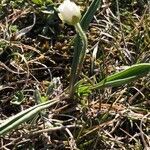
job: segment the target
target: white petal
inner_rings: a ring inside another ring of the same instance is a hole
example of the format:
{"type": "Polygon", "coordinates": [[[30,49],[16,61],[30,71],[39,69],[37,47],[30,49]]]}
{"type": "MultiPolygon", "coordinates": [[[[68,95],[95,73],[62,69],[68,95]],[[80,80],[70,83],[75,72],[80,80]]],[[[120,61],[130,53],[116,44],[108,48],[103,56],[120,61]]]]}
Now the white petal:
{"type": "Polygon", "coordinates": [[[58,15],[62,17],[61,18],[59,18],[66,22],[70,24],[73,24],[73,17],[76,16],[76,18],[80,18],[76,20],[80,20],[81,16],[80,9],[75,3],[70,1],[71,0],[65,0],[58,8],[59,11],[61,15],[58,15]]]}

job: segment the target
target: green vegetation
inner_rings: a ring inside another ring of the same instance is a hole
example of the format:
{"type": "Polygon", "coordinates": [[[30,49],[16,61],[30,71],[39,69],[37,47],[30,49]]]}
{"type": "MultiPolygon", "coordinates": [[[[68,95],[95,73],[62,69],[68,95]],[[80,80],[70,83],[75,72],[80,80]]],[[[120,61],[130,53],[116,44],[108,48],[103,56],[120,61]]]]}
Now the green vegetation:
{"type": "Polygon", "coordinates": [[[133,150],[149,150],[150,146],[150,60],[150,4],[148,0],[116,0],[112,1],[90,0],[76,0],[76,4],[80,6],[82,17],[80,23],[76,24],[74,27],[63,23],[58,16],[58,7],[62,1],[42,0],[13,0],[2,0],[0,3],[0,149],[15,149],[20,150],[33,149],[37,150],[42,149],[69,149],[73,150],[77,149],[86,150],[116,149],[133,150]]]}

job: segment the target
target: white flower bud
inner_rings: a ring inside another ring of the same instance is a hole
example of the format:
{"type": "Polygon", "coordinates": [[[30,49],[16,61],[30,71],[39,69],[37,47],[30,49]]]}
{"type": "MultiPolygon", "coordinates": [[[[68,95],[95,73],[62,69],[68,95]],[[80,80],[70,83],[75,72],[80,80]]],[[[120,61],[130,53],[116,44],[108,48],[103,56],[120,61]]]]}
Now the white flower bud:
{"type": "Polygon", "coordinates": [[[74,25],[78,23],[80,21],[81,15],[80,9],[75,3],[70,1],[71,0],[64,0],[64,2],[58,7],[59,13],[60,14],[58,14],[61,20],[66,23],[70,25],[74,25]]]}

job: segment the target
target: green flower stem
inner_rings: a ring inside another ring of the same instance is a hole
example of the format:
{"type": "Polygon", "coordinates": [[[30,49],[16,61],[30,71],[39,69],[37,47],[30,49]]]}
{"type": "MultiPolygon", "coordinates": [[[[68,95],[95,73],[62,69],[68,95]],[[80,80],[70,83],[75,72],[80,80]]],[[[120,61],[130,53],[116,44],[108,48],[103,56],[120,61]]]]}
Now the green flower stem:
{"type": "Polygon", "coordinates": [[[82,49],[80,53],[79,64],[78,70],[77,74],[79,75],[81,71],[85,56],[87,48],[87,37],[85,33],[82,29],[80,24],[78,22],[75,26],[76,29],[80,36],[82,40],[83,46],[82,44],[82,49]]]}
{"type": "Polygon", "coordinates": [[[76,52],[74,52],[73,62],[72,64],[71,77],[70,86],[69,85],[70,92],[69,90],[70,97],[73,97],[74,91],[75,91],[74,86],[76,82],[78,77],[79,77],[82,67],[86,52],[87,46],[87,38],[85,32],[83,31],[81,26],[80,23],[78,23],[74,25],[76,30],[78,33],[82,41],[82,48],[80,49],[76,52]]]}

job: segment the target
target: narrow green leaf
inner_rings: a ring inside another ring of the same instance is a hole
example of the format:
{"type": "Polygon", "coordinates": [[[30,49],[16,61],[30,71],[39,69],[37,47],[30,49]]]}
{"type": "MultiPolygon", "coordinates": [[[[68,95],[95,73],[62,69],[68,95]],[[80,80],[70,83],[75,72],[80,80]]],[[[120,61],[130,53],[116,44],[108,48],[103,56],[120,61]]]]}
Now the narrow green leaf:
{"type": "Polygon", "coordinates": [[[42,100],[40,92],[36,89],[34,92],[34,96],[35,100],[38,104],[42,103],[42,100]]]}
{"type": "Polygon", "coordinates": [[[82,27],[83,30],[86,31],[88,29],[89,25],[91,22],[93,18],[93,17],[97,10],[101,5],[101,0],[93,0],[93,1],[86,12],[83,16],[80,23],[82,27]]]}
{"type": "Polygon", "coordinates": [[[94,89],[101,88],[109,86],[113,87],[120,86],[124,84],[126,84],[145,75],[150,72],[150,63],[140,63],[142,64],[137,64],[132,66],[127,69],[120,72],[114,74],[108,77],[107,77],[104,79],[99,83],[94,86],[91,87],[91,89],[94,89]]]}
{"type": "Polygon", "coordinates": [[[26,122],[27,121],[31,118],[35,116],[38,113],[44,109],[45,109],[53,105],[59,101],[59,99],[53,99],[53,100],[43,103],[36,105],[21,112],[17,114],[16,115],[9,118],[2,123],[0,125],[0,135],[6,134],[7,133],[11,130],[14,129],[22,123],[26,122]]]}

